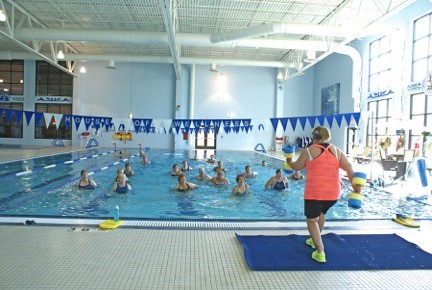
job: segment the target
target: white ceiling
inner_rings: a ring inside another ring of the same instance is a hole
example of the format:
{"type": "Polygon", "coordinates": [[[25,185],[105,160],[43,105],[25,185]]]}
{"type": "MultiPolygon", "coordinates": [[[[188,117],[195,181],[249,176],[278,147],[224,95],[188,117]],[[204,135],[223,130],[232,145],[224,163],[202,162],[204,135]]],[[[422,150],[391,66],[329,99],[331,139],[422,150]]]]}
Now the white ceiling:
{"type": "Polygon", "coordinates": [[[204,64],[282,67],[291,67],[300,72],[315,63],[307,59],[307,51],[316,50],[317,62],[332,53],[337,46],[344,45],[356,38],[364,29],[403,9],[414,1],[394,0],[283,0],[264,1],[256,0],[62,0],[0,0],[2,10],[6,12],[7,22],[0,22],[0,58],[35,59],[44,59],[55,65],[57,61],[57,51],[62,49],[72,71],[74,61],[119,61],[172,63],[179,79],[179,68],[181,64],[204,64]]]}

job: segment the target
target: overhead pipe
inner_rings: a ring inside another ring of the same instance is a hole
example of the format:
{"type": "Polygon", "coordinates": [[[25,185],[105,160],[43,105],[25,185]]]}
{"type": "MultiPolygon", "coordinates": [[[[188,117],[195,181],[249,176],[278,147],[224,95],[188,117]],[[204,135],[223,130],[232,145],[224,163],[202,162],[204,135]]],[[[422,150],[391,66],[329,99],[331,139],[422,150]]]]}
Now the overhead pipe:
{"type": "Polygon", "coordinates": [[[274,34],[287,34],[308,35],[323,36],[340,37],[344,38],[347,37],[353,33],[352,28],[346,28],[337,26],[304,24],[288,23],[271,23],[239,30],[223,33],[212,34],[210,39],[212,43],[216,43],[235,40],[264,36],[274,34]]]}
{"type": "MultiPolygon", "coordinates": [[[[335,48],[334,52],[337,53],[346,55],[350,57],[352,61],[352,97],[355,101],[355,105],[358,106],[360,105],[361,93],[361,88],[362,66],[362,59],[360,53],[354,48],[350,46],[340,46],[335,48]]],[[[354,109],[360,109],[359,107],[354,109]]]]}
{"type": "MultiPolygon", "coordinates": [[[[89,30],[67,29],[52,29],[30,28],[22,28],[15,31],[15,38],[25,41],[37,40],[52,41],[67,41],[117,43],[142,44],[156,45],[169,45],[167,33],[159,32],[126,31],[89,30]]],[[[207,46],[226,47],[256,47],[280,49],[287,49],[308,50],[313,49],[317,51],[326,51],[329,45],[324,41],[302,40],[261,39],[243,39],[235,41],[226,41],[222,43],[212,43],[210,34],[180,33],[176,33],[175,40],[177,45],[186,46],[198,46],[203,47],[207,46]]]]}
{"type": "MultiPolygon", "coordinates": [[[[65,53],[64,61],[83,61],[92,62],[90,61],[99,62],[103,61],[122,62],[153,63],[163,63],[172,64],[172,58],[169,56],[146,56],[124,55],[98,54],[91,54],[65,53]]],[[[180,63],[185,64],[208,65],[213,62],[217,63],[221,65],[240,66],[266,67],[285,68],[294,64],[290,63],[277,61],[255,61],[232,59],[194,58],[192,57],[180,57],[180,63]]],[[[9,51],[0,51],[0,59],[6,59],[10,60],[14,59],[33,60],[43,60],[43,58],[30,53],[9,51]]]]}

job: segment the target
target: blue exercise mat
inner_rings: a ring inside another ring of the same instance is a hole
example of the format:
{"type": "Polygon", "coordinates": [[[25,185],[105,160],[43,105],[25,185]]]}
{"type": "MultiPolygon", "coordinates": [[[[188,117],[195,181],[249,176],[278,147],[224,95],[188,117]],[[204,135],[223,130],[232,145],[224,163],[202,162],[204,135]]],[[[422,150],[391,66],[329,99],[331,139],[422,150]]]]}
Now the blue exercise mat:
{"type": "Polygon", "coordinates": [[[314,250],[304,243],[308,236],[299,235],[275,236],[241,236],[236,234],[237,239],[243,244],[246,262],[250,269],[258,271],[279,271],[288,270],[295,271],[318,270],[386,270],[415,269],[432,269],[432,254],[425,251],[395,234],[371,234],[349,235],[338,235],[331,233],[323,235],[327,263],[318,263],[310,257],[314,250]]]}

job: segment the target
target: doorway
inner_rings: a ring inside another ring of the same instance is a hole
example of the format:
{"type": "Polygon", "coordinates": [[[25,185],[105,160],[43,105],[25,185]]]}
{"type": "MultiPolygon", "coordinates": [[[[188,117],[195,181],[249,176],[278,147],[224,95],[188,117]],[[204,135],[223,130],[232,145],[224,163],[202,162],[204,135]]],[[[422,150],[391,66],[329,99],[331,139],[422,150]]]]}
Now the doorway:
{"type": "Polygon", "coordinates": [[[213,125],[212,127],[211,125],[207,133],[206,131],[205,133],[204,126],[201,126],[200,129],[196,135],[195,142],[195,149],[216,149],[216,138],[217,134],[215,133],[213,125]]]}

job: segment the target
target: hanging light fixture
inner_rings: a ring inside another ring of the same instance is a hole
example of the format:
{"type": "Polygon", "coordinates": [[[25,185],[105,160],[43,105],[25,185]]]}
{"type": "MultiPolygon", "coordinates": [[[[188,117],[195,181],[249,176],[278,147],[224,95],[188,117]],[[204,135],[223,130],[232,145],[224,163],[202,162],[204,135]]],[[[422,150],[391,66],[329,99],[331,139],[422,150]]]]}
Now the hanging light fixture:
{"type": "Polygon", "coordinates": [[[80,71],[80,73],[86,73],[86,69],[85,66],[81,66],[80,71]]]}
{"type": "Polygon", "coordinates": [[[59,50],[58,55],[57,53],[57,58],[60,59],[64,59],[64,54],[62,50],[59,50]]]}

